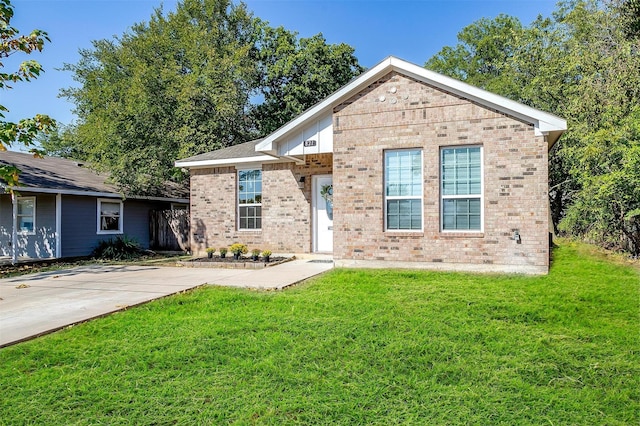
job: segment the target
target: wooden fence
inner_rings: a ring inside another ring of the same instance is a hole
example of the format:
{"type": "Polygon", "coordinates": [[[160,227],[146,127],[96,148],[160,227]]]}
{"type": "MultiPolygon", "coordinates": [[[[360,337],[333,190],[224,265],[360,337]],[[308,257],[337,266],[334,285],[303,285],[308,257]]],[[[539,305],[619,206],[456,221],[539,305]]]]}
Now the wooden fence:
{"type": "Polygon", "coordinates": [[[188,210],[158,210],[150,212],[150,248],[154,250],[186,251],[190,251],[189,236],[189,232],[190,222],[188,210]]]}

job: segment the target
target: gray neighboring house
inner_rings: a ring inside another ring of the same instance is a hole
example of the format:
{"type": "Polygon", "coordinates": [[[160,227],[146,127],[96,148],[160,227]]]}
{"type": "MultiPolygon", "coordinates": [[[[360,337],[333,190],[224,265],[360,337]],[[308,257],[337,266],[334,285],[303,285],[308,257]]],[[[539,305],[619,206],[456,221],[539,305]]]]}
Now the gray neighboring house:
{"type": "Polygon", "coordinates": [[[158,197],[123,196],[114,185],[107,182],[108,177],[97,173],[72,160],[53,157],[35,158],[31,154],[6,151],[0,153],[0,165],[14,165],[21,170],[19,186],[13,188],[17,193],[15,199],[9,194],[6,182],[0,180],[0,256],[41,259],[83,256],[89,255],[99,242],[120,235],[131,237],[138,241],[142,247],[148,248],[150,239],[149,220],[150,212],[154,210],[184,209],[188,207],[188,188],[166,187],[166,196],[158,197]]]}

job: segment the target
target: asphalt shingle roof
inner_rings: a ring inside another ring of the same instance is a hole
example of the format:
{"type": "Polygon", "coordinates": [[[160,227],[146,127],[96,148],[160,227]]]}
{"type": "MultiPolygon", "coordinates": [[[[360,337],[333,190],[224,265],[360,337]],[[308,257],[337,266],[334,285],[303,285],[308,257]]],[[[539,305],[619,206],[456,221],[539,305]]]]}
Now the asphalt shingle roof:
{"type": "MultiPolygon", "coordinates": [[[[32,154],[8,151],[0,152],[0,165],[13,165],[20,169],[19,186],[38,189],[58,190],[62,192],[69,191],[93,192],[117,194],[121,193],[116,186],[108,181],[109,176],[92,170],[82,163],[72,160],[55,157],[35,158],[32,154]]],[[[188,189],[170,181],[165,189],[165,198],[188,198],[188,189]]],[[[0,179],[0,183],[6,183],[0,179]]]]}
{"type": "Polygon", "coordinates": [[[255,149],[256,145],[264,139],[259,139],[239,144],[194,156],[179,160],[181,162],[199,161],[216,160],[220,160],[264,156],[265,154],[260,152],[256,152],[255,149]]]}

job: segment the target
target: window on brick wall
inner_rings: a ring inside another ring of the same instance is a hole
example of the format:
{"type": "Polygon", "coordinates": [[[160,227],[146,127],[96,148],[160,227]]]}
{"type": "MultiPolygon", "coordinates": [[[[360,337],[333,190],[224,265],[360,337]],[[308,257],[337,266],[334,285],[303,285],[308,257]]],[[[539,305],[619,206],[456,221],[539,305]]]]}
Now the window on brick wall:
{"type": "Polygon", "coordinates": [[[441,227],[442,231],[482,231],[483,206],[482,185],[482,148],[478,146],[470,146],[468,147],[447,147],[441,148],[440,162],[441,166],[441,227]]]}
{"type": "Polygon", "coordinates": [[[422,173],[422,149],[406,149],[404,150],[390,150],[384,152],[385,172],[385,230],[391,230],[422,231],[423,182],[422,173]]]}
{"type": "Polygon", "coordinates": [[[238,228],[241,230],[250,230],[261,229],[262,223],[262,208],[261,204],[262,194],[262,178],[260,169],[253,169],[249,170],[238,170],[238,228]]]}

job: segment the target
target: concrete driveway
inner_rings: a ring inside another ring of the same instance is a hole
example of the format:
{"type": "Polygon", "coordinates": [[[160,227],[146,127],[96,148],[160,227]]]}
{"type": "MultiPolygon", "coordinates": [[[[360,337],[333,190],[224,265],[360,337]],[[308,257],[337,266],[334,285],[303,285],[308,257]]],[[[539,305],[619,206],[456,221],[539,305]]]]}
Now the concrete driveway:
{"type": "Polygon", "coordinates": [[[296,260],[279,265],[259,270],[138,266],[86,266],[63,270],[33,274],[0,280],[0,348],[80,322],[206,284],[261,289],[281,289],[333,268],[333,263],[304,260],[296,260]]]}

